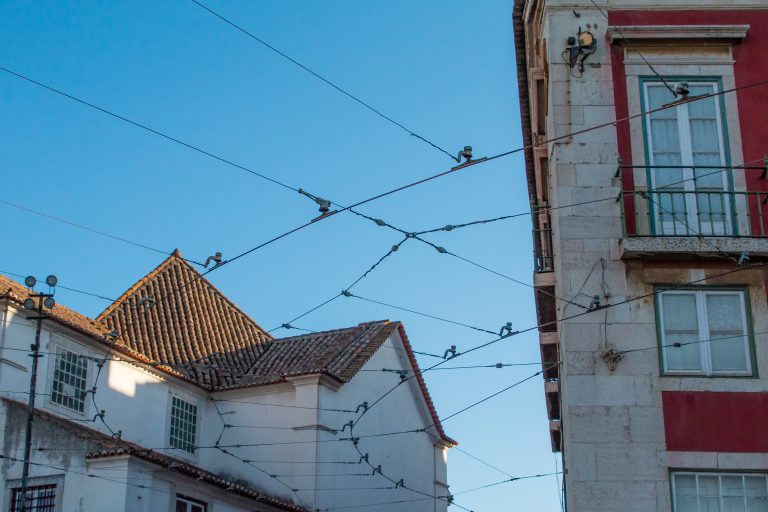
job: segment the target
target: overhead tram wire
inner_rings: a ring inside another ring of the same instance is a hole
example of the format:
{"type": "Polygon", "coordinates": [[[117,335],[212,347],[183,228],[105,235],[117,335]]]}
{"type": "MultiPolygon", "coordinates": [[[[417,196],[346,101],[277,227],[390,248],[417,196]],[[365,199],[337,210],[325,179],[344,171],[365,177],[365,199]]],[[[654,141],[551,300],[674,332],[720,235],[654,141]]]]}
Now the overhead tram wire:
{"type": "Polygon", "coordinates": [[[510,483],[521,480],[539,478],[556,475],[560,474],[560,472],[551,472],[547,473],[543,473],[539,474],[522,476],[518,477],[512,477],[508,479],[480,486],[455,493],[454,492],[453,496],[457,496],[501,485],[506,483],[510,483]]]}
{"type": "MultiPolygon", "coordinates": [[[[728,272],[713,276],[709,276],[704,279],[710,279],[722,276],[728,274],[744,270],[764,266],[761,264],[756,265],[752,265],[748,267],[743,267],[732,270],[728,272]]],[[[619,303],[607,305],[604,307],[611,307],[632,301],[641,299],[650,295],[654,295],[661,292],[657,291],[650,294],[646,294],[645,296],[637,297],[623,301],[619,303]]],[[[476,347],[457,355],[462,355],[478,349],[488,345],[489,344],[484,344],[484,345],[476,347]]],[[[680,286],[683,287],[688,286],[702,280],[698,280],[680,286]]],[[[389,435],[396,434],[399,432],[390,432],[392,433],[378,434],[381,435],[389,435]]],[[[581,316],[588,313],[581,313],[572,316],[574,317],[581,316]]],[[[566,318],[549,323],[561,322],[567,320],[566,318]]],[[[273,444],[275,443],[261,443],[258,445],[264,445],[273,444]]],[[[481,403],[490,397],[486,397],[486,398],[477,403],[481,403]]],[[[370,408],[370,407],[363,412],[364,415],[370,408]]],[[[452,417],[459,413],[455,413],[448,417],[452,417]]],[[[460,413],[463,412],[469,408],[465,408],[464,410],[458,412],[460,413]]],[[[438,366],[443,363],[439,363],[433,367],[438,366]]],[[[242,446],[244,445],[234,445],[234,447],[242,446]]],[[[673,289],[676,287],[667,287],[673,289]]],[[[415,492],[421,492],[412,489],[415,492]]],[[[368,437],[375,437],[373,436],[365,436],[368,437]]],[[[534,329],[539,327],[537,325],[534,329]]],[[[428,371],[428,369],[424,371],[428,371]]],[[[379,399],[377,402],[381,400],[379,399]]]]}
{"type": "MultiPolygon", "coordinates": [[[[626,46],[634,50],[641,59],[648,67],[651,71],[676,98],[678,94],[675,90],[659,72],[654,67],[639,50],[635,47],[627,44],[626,46]]],[[[609,24],[609,29],[614,29],[627,43],[629,40],[620,30],[616,25],[610,25],[609,15],[593,0],[589,0],[593,5],[604,17],[609,24]]]]}
{"type": "MultiPolygon", "coordinates": [[[[768,84],[768,79],[684,100],[677,103],[642,112],[542,141],[503,152],[492,156],[468,161],[444,171],[372,196],[340,209],[331,211],[316,219],[312,220],[245,251],[202,274],[196,279],[281,239],[342,212],[349,211],[360,206],[471,167],[521,152],[528,149],[610,126],[671,108],[680,104],[689,103],[737,91],[768,84]]],[[[143,129],[202,154],[296,192],[302,190],[286,184],[193,145],[110,111],[2,66],[0,66],[1,71],[38,86],[135,126],[143,129]]]]}
{"type": "Polygon", "coordinates": [[[421,312],[408,308],[387,303],[350,293],[349,297],[356,298],[363,301],[411,313],[420,316],[463,327],[481,332],[488,333],[495,335],[498,333],[497,332],[460,322],[437,316],[421,312]]]}
{"type": "Polygon", "coordinates": [[[461,162],[458,158],[440,146],[385,114],[360,98],[354,95],[312,69],[291,57],[285,53],[243,27],[197,0],[190,0],[195,4],[223,22],[275,53],[326,84],[342,94],[356,102],[381,118],[398,127],[413,137],[418,139],[446,155],[456,162],[461,162]]]}
{"type": "MultiPolygon", "coordinates": [[[[301,225],[256,246],[195,277],[190,281],[174,289],[169,293],[174,294],[208,273],[302,229],[306,228],[314,223],[342,212],[419,185],[478,164],[490,161],[523,151],[531,145],[500,153],[491,157],[470,161],[442,172],[370,197],[340,210],[335,210],[320,218],[301,225]]],[[[243,167],[187,144],[137,123],[50,87],[6,68],[0,66],[1,70],[91,107],[134,125],[150,131],[185,146],[239,168],[243,167]]],[[[609,126],[670,108],[673,105],[666,105],[652,110],[635,114],[610,122],[604,123],[545,141],[540,142],[536,145],[544,144],[609,126]]],[[[674,105],[692,102],[766,84],[768,80],[765,80],[685,100],[674,105]]],[[[277,183],[277,181],[246,169],[250,173],[277,183]]],[[[473,348],[476,350],[496,341],[473,348]]],[[[164,294],[160,299],[165,299],[169,294],[164,294]]],[[[290,189],[295,190],[291,187],[278,183],[290,189]]],[[[588,314],[589,311],[581,314],[588,314]]]]}
{"type": "Polygon", "coordinates": [[[680,285],[673,285],[645,294],[633,297],[614,303],[605,305],[597,309],[577,313],[567,317],[535,325],[531,327],[516,331],[470,348],[462,352],[458,352],[451,358],[445,359],[423,370],[415,371],[413,375],[403,379],[369,404],[356,420],[355,424],[374,407],[404,383],[435,369],[448,361],[485,348],[506,339],[551,325],[560,323],[608,308],[615,307],[657,295],[666,291],[678,289],[684,289],[701,282],[748,270],[765,267],[764,262],[751,265],[746,265],[724,272],[688,282],[680,285]]]}
{"type": "MultiPolygon", "coordinates": [[[[57,283],[56,288],[61,289],[93,297],[107,301],[111,302],[115,302],[115,299],[91,292],[69,287],[67,287],[57,283]]],[[[23,275],[3,270],[0,270],[0,274],[16,277],[23,279],[29,275],[23,275]]],[[[39,280],[37,281],[43,282],[43,280],[39,280]]]]}
{"type": "Polygon", "coordinates": [[[459,446],[455,446],[454,449],[481,464],[486,466],[506,476],[511,478],[513,475],[482,459],[470,453],[465,450],[460,448],[459,446]]]}
{"type": "MultiPolygon", "coordinates": [[[[478,345],[463,352],[458,353],[453,357],[437,363],[422,371],[414,372],[414,375],[403,379],[366,407],[358,417],[358,418],[351,422],[351,433],[360,420],[375,406],[392,393],[396,389],[406,382],[440,366],[447,361],[486,347],[504,339],[543,327],[547,325],[560,323],[570,319],[582,316],[601,309],[612,307],[642,299],[662,293],[662,291],[658,290],[651,293],[628,299],[612,304],[608,304],[598,309],[582,312],[563,319],[548,322],[503,336],[495,340],[478,345]]],[[[512,385],[482,399],[444,418],[444,421],[464,412],[534,377],[557,365],[552,365],[512,385]]],[[[666,287],[663,291],[679,288],[684,288],[696,283],[750,269],[764,267],[763,263],[752,265],[744,266],[719,274],[692,281],[683,285],[666,287]]],[[[362,457],[363,453],[357,443],[353,444],[362,457]]],[[[394,483],[394,480],[379,471],[381,475],[394,483]]],[[[366,459],[367,463],[374,468],[372,463],[366,459]]]]}
{"type": "MultiPolygon", "coordinates": [[[[425,496],[443,500],[464,510],[469,510],[455,502],[452,495],[449,497],[442,497],[420,491],[410,487],[404,483],[404,479],[395,480],[396,477],[391,477],[382,470],[380,465],[376,466],[370,461],[368,456],[363,453],[357,441],[353,441],[353,446],[360,456],[374,471],[378,471],[380,475],[396,485],[425,496]]],[[[442,421],[452,418],[469,410],[499,395],[524,383],[545,371],[545,369],[516,382],[504,389],[483,398],[444,418],[442,421]]],[[[354,436],[354,430],[355,426],[364,415],[369,411],[371,406],[365,408],[357,419],[351,422],[350,435],[353,439],[361,439],[366,436],[354,436]]],[[[428,429],[436,426],[438,422],[436,421],[428,426],[418,429],[422,432],[426,432],[428,429]]],[[[379,400],[373,404],[374,406],[379,400]]]]}
{"type": "Polygon", "coordinates": [[[293,328],[292,323],[304,317],[330,303],[342,296],[351,295],[350,289],[367,277],[385,260],[397,252],[402,245],[409,239],[407,237],[394,245],[359,277],[340,292],[330,298],[306,311],[295,317],[291,320],[271,329],[266,332],[270,333],[278,329],[283,328],[289,329],[293,328]]]}
{"type": "MultiPolygon", "coordinates": [[[[416,231],[411,234],[418,236],[444,231],[451,232],[457,229],[496,222],[509,219],[533,215],[542,211],[553,211],[614,200],[623,195],[632,194],[636,192],[632,190],[630,191],[621,191],[618,196],[614,195],[607,197],[555,206],[537,206],[528,211],[486,219],[477,220],[460,224],[448,224],[444,226],[420,231],[416,231]]],[[[689,178],[687,178],[654,188],[653,191],[658,191],[690,181],[693,181],[721,173],[730,169],[767,169],[763,166],[759,167],[747,167],[751,164],[758,162],[764,162],[766,158],[762,157],[750,161],[740,165],[723,166],[717,167],[717,170],[689,178]]],[[[648,166],[620,166],[624,168],[645,168],[648,166]]],[[[369,216],[353,212],[370,220],[377,220],[369,216]]],[[[689,168],[703,168],[700,166],[686,166],[689,168]]]]}
{"type": "MultiPolygon", "coordinates": [[[[346,207],[334,203],[343,209],[329,212],[314,222],[318,222],[339,213],[346,211],[459,171],[518,153],[531,148],[544,145],[599,129],[625,122],[684,104],[698,101],[734,92],[768,84],[768,79],[682,100],[672,105],[666,105],[653,109],[641,112],[541,141],[536,143],[519,147],[491,156],[468,161],[449,169],[373,196],[346,207]]],[[[108,115],[154,134],[204,155],[298,193],[300,188],[294,187],[201,148],[159,131],[103,108],[1,65],[0,70],[15,77],[108,115]]],[[[299,230],[294,228],[291,232],[299,230]]]]}
{"type": "MultiPolygon", "coordinates": [[[[150,251],[168,256],[173,251],[166,251],[137,242],[129,240],[123,237],[112,234],[55,216],[47,213],[32,209],[22,205],[5,200],[0,199],[0,203],[17,209],[61,223],[121,242],[150,251]]],[[[191,259],[183,258],[185,261],[202,267],[203,263],[191,259]]]]}
{"type": "MultiPolygon", "coordinates": [[[[673,286],[667,287],[664,291],[671,289],[690,286],[690,285],[703,280],[716,278],[725,275],[733,273],[744,270],[761,267],[764,265],[762,264],[758,264],[745,267],[741,267],[727,272],[712,276],[709,276],[705,278],[700,280],[692,281],[683,285],[677,286],[673,286]]],[[[611,307],[636,300],[639,300],[648,296],[657,294],[662,292],[660,291],[656,291],[649,294],[647,294],[639,297],[635,297],[615,304],[611,304],[604,307],[611,307]]],[[[394,432],[379,434],[368,436],[359,436],[362,437],[376,437],[382,435],[390,435],[400,433],[405,433],[409,431],[403,431],[401,432],[394,432]]],[[[573,317],[581,316],[588,313],[580,313],[571,317],[548,323],[556,323],[561,322],[573,317]]],[[[446,418],[446,419],[452,417],[465,411],[474,406],[472,405],[446,418]]],[[[487,397],[476,403],[477,404],[482,403],[493,396],[497,396],[498,392],[490,397],[487,397]]],[[[480,346],[463,353],[458,354],[457,357],[482,347],[480,346]]],[[[380,399],[371,406],[363,411],[363,416],[374,404],[381,400],[380,399]]],[[[260,446],[276,444],[277,443],[259,443],[260,446]]],[[[246,446],[241,444],[242,445],[233,445],[233,447],[246,446]]],[[[443,363],[438,363],[438,365],[434,365],[435,367],[443,363]]],[[[487,344],[482,345],[487,347],[487,344]]],[[[539,327],[537,325],[534,329],[539,327]]],[[[420,492],[415,490],[414,490],[414,492],[420,492]]],[[[537,372],[538,375],[541,372],[537,372]]],[[[424,371],[428,371],[428,369],[424,371]]]]}

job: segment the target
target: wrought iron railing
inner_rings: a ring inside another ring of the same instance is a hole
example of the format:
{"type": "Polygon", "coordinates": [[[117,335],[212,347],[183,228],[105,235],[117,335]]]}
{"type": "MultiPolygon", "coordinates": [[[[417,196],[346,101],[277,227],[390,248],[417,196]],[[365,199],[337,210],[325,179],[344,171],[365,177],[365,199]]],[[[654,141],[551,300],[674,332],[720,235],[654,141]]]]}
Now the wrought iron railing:
{"type": "Polygon", "coordinates": [[[621,207],[623,236],[684,237],[768,237],[768,191],[733,191],[735,181],[744,189],[749,177],[753,184],[758,177],[762,184],[766,173],[765,167],[734,167],[726,168],[711,166],[695,167],[659,167],[620,166],[617,174],[631,172],[632,179],[626,179],[626,174],[622,175],[623,191],[617,199],[621,207]],[[686,170],[691,177],[657,187],[649,186],[651,172],[677,171],[686,170]],[[760,175],[750,176],[749,171],[760,171],[760,175]],[[722,186],[716,179],[723,176],[722,186]]]}
{"type": "Polygon", "coordinates": [[[535,272],[541,273],[554,271],[554,258],[552,234],[551,224],[549,218],[547,207],[542,207],[534,211],[533,223],[534,223],[533,233],[534,265],[535,272]],[[542,219],[542,212],[546,212],[542,219]]]}

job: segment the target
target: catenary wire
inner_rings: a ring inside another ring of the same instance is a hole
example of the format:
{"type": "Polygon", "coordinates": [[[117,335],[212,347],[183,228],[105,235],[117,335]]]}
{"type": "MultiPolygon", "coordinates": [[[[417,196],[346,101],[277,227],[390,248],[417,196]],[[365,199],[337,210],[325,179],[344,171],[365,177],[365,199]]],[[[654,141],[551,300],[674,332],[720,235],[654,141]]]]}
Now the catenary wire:
{"type": "MultiPolygon", "coordinates": [[[[564,139],[627,121],[671,108],[682,104],[694,102],[750,88],[768,84],[768,79],[683,100],[672,105],[667,105],[630,115],[611,121],[602,123],[566,134],[520,147],[490,156],[469,161],[438,173],[384,192],[358,202],[350,206],[330,212],[314,221],[298,227],[279,237],[278,239],[304,228],[313,223],[379,199],[477,165],[515,154],[534,147],[544,145],[564,139]]],[[[1,65],[0,70],[6,73],[89,107],[155,134],[193,150],[293,191],[298,192],[298,188],[288,185],[203,149],[166,134],[86,101],[1,65]]],[[[256,249],[252,249],[239,256],[240,258],[256,249]]]]}
{"type": "MultiPolygon", "coordinates": [[[[58,288],[73,292],[101,299],[106,301],[115,302],[115,299],[110,298],[99,294],[65,286],[57,283],[56,288],[58,288]]],[[[0,270],[0,274],[16,277],[23,279],[27,277],[27,276],[3,270],[0,270]]],[[[43,282],[43,281],[38,279],[38,281],[43,282]]]]}
{"type": "MultiPolygon", "coordinates": [[[[757,264],[759,265],[752,265],[748,267],[743,267],[724,273],[727,274],[743,270],[745,270],[748,268],[753,268],[758,267],[763,265],[761,264],[757,264]]],[[[631,300],[637,300],[644,297],[636,297],[632,299],[628,299],[627,301],[623,301],[620,303],[624,303],[627,302],[631,300]]],[[[719,276],[708,276],[710,277],[704,279],[710,279],[719,276]]],[[[587,313],[582,313],[573,316],[580,316],[587,313]]],[[[659,293],[658,291],[651,294],[645,296],[652,295],[659,293]]],[[[618,304],[614,304],[612,305],[608,305],[605,307],[614,306],[618,304]]],[[[692,281],[693,282],[689,283],[690,285],[698,281],[692,281]]],[[[668,287],[665,291],[669,289],[674,287],[668,287]]],[[[475,350],[479,348],[480,347],[475,348],[471,350],[475,350]]],[[[563,321],[567,319],[563,319],[559,321],[563,321]]],[[[367,408],[363,413],[367,412],[367,408]]],[[[234,445],[237,446],[243,446],[241,445],[234,445]]],[[[437,363],[440,364],[442,363],[437,363]]],[[[414,491],[417,492],[419,491],[414,491]]]]}
{"type": "MultiPolygon", "coordinates": [[[[593,312],[594,311],[586,311],[569,317],[538,325],[528,329],[514,332],[495,340],[481,344],[461,353],[456,354],[454,357],[458,357],[474,351],[479,350],[504,339],[532,330],[537,329],[551,323],[558,323],[593,312]]],[[[353,421],[351,431],[368,411],[377,404],[392,393],[396,389],[404,383],[422,374],[443,364],[447,359],[432,366],[421,372],[415,372],[413,376],[403,379],[366,407],[357,419],[353,421]]],[[[464,412],[532,378],[545,372],[549,368],[545,368],[535,374],[515,383],[511,386],[482,399],[444,418],[444,421],[464,412]]],[[[740,267],[715,276],[709,276],[702,279],[692,281],[681,286],[674,286],[666,288],[664,291],[689,286],[694,283],[749,269],[763,266],[763,263],[740,267]]],[[[661,293],[661,291],[653,291],[655,292],[624,300],[617,303],[607,305],[602,307],[615,307],[619,305],[651,296],[661,293]]],[[[363,454],[357,443],[353,444],[362,457],[363,454]]],[[[381,474],[394,483],[396,481],[388,476],[381,474]]],[[[372,463],[366,459],[366,462],[372,467],[374,467],[372,463]]],[[[426,429],[436,425],[435,423],[426,429]]]]}
{"type": "Polygon", "coordinates": [[[403,379],[372,402],[368,406],[355,421],[355,424],[361,420],[363,416],[400,386],[407,382],[439,367],[448,361],[485,348],[506,339],[551,325],[557,324],[595,312],[605,308],[610,308],[651,297],[667,291],[686,288],[697,283],[752,269],[765,267],[763,262],[750,265],[746,265],[679,285],[673,285],[645,294],[633,297],[614,303],[605,305],[595,309],[581,312],[559,319],[538,324],[531,327],[509,333],[493,340],[476,345],[462,352],[456,353],[453,357],[445,359],[423,370],[414,372],[414,375],[403,379]]]}
{"type": "Polygon", "coordinates": [[[464,327],[478,331],[495,335],[497,334],[496,332],[475,326],[441,317],[421,312],[408,308],[387,303],[350,293],[349,297],[356,298],[360,300],[407,312],[420,316],[464,327]]]}
{"type": "MultiPolygon", "coordinates": [[[[443,173],[438,174],[389,191],[365,200],[351,207],[355,207],[400,191],[437,178],[460,169],[463,169],[472,165],[489,160],[490,159],[485,159],[459,166],[443,173]]],[[[687,101],[695,101],[737,90],[764,84],[765,82],[759,82],[761,83],[749,84],[742,87],[698,97],[687,101]]],[[[575,135],[586,131],[595,129],[614,124],[620,120],[617,121],[600,125],[577,132],[570,135],[575,135]]],[[[291,231],[268,242],[271,243],[276,240],[305,227],[312,223],[308,223],[292,230],[291,231]]],[[[520,151],[525,148],[522,148],[497,155],[490,158],[499,158],[520,151]]],[[[624,118],[620,121],[624,121],[640,115],[646,115],[652,112],[647,112],[624,118]]],[[[248,253],[253,252],[254,248],[238,256],[238,258],[243,256],[248,253]]],[[[663,107],[656,110],[662,110],[670,107],[663,107]]],[[[257,247],[261,247],[265,244],[263,244],[257,247]]],[[[4,67],[2,69],[7,71],[4,67]]]]}
{"type": "MultiPolygon", "coordinates": [[[[625,40],[625,46],[632,49],[642,60],[649,68],[651,71],[664,85],[673,95],[674,97],[678,96],[677,92],[670,85],[667,81],[653,66],[637,48],[631,45],[626,44],[629,40],[620,30],[617,26],[609,24],[609,28],[614,30],[625,40]]],[[[608,14],[593,0],[589,0],[607,20],[610,23],[608,14]]]]}
{"type": "Polygon", "coordinates": [[[512,477],[508,479],[487,484],[455,493],[453,493],[453,496],[457,496],[501,485],[506,483],[510,483],[521,480],[538,478],[556,475],[560,472],[548,472],[550,473],[545,473],[515,477],[512,477]]]}
{"type": "Polygon", "coordinates": [[[30,77],[14,71],[6,67],[0,66],[0,70],[61,96],[65,97],[80,104],[96,110],[117,119],[154,134],[163,138],[221,162],[268,181],[284,188],[297,192],[300,190],[289,185],[230,160],[220,156],[194,145],[143,124],[99,106],[34,79],[30,77]]]}
{"type": "Polygon", "coordinates": [[[235,22],[197,0],[191,0],[196,5],[248,37],[256,41],[265,47],[331,87],[388,122],[398,127],[410,135],[418,139],[448,156],[453,160],[459,162],[459,159],[443,148],[425,137],[416,133],[399,122],[390,117],[363,100],[344,89],[340,86],[293,58],[235,22]]]}
{"type": "Polygon", "coordinates": [[[401,241],[393,246],[371,266],[359,277],[355,280],[342,291],[330,298],[304,312],[290,320],[280,325],[269,330],[270,333],[281,328],[292,328],[291,324],[296,321],[306,316],[332,302],[338,298],[349,293],[349,290],[369,275],[385,260],[397,252],[402,245],[408,240],[408,236],[401,241]]]}
{"type": "MultiPolygon", "coordinates": [[[[0,203],[38,216],[77,228],[105,237],[153,252],[166,255],[170,255],[173,251],[166,251],[159,249],[112,234],[58,217],[47,213],[32,209],[28,207],[2,199],[0,199],[0,203]]],[[[183,258],[187,262],[200,266],[204,264],[194,260],[183,258]]]]}

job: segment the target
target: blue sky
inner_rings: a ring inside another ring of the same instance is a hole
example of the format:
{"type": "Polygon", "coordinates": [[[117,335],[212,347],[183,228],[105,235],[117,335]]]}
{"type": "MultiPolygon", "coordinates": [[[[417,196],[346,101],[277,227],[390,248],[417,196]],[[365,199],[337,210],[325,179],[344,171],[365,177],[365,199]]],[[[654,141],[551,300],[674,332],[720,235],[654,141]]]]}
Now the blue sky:
{"type": "MultiPolygon", "coordinates": [[[[281,180],[344,205],[451,167],[452,161],[219,21],[188,0],[167,1],[3,2],[0,6],[0,64],[281,180]]],[[[16,79],[0,72],[0,198],[168,251],[178,247],[184,256],[199,260],[217,251],[232,256],[316,216],[316,206],[306,198],[16,79]]],[[[510,1],[308,2],[210,0],[209,5],[414,130],[454,152],[470,144],[478,157],[521,146],[510,1]]],[[[210,280],[265,328],[276,327],[342,290],[401,239],[393,232],[345,213],[320,223],[211,273],[210,280]]],[[[359,295],[495,330],[510,320],[517,330],[536,324],[531,290],[410,241],[353,290],[359,295]]],[[[0,270],[42,276],[55,272],[61,284],[115,298],[165,257],[0,205],[4,250],[0,256],[0,270]]],[[[528,204],[521,153],[469,169],[366,205],[360,210],[410,231],[527,211],[528,204]]],[[[538,377],[444,424],[464,449],[516,476],[552,472],[556,461],[549,447],[542,381],[538,377]]],[[[314,331],[385,318],[402,320],[417,351],[441,353],[451,344],[463,349],[490,339],[488,335],[349,298],[337,300],[295,324],[314,331]]],[[[532,269],[530,218],[525,217],[429,236],[439,246],[529,283],[532,269]]],[[[445,416],[536,371],[536,366],[432,372],[426,378],[440,415],[445,416]]],[[[463,496],[456,501],[473,510],[560,510],[555,477],[515,482],[463,496]]],[[[503,341],[455,361],[457,365],[530,362],[540,359],[535,331],[503,341]]],[[[503,479],[502,475],[453,450],[448,466],[453,493],[503,479]]],[[[89,315],[99,314],[107,302],[59,289],[57,300],[89,315]]]]}

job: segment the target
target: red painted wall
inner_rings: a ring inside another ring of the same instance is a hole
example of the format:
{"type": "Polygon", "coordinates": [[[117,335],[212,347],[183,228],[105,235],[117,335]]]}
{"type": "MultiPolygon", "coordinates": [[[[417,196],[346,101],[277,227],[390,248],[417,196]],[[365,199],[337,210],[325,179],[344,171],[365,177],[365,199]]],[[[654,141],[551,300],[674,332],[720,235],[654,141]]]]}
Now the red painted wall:
{"type": "Polygon", "coordinates": [[[736,452],[743,453],[768,452],[768,393],[704,392],[662,392],[664,423],[667,450],[674,451],[715,452],[736,452]]]}
{"type": "MultiPolygon", "coordinates": [[[[733,46],[735,81],[737,87],[768,79],[768,10],[650,11],[609,11],[609,24],[614,25],[650,25],[745,24],[750,26],[746,41],[733,46]]],[[[760,159],[768,154],[768,85],[737,91],[737,95],[744,162],[760,159]]],[[[613,82],[616,114],[617,120],[634,113],[628,112],[626,84],[622,48],[614,44],[611,48],[613,82]]],[[[620,123],[617,128],[619,154],[625,164],[631,164],[631,143],[628,123],[620,123]]],[[[747,190],[752,191],[768,191],[768,180],[760,178],[760,172],[748,171],[747,190]]],[[[629,220],[634,218],[634,205],[630,195],[624,200],[629,220]]],[[[634,185],[631,173],[624,173],[624,190],[632,190],[634,185]]],[[[627,225],[628,233],[634,233],[634,225],[627,225]]],[[[757,205],[753,204],[751,209],[757,214],[757,205]]],[[[743,161],[731,161],[736,166],[743,161]]],[[[759,226],[753,225],[753,230],[759,230],[759,226]]],[[[756,214],[752,220],[758,220],[756,214]]],[[[765,204],[762,208],[765,215],[765,204]]]]}

